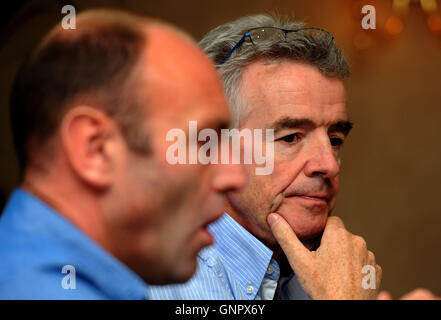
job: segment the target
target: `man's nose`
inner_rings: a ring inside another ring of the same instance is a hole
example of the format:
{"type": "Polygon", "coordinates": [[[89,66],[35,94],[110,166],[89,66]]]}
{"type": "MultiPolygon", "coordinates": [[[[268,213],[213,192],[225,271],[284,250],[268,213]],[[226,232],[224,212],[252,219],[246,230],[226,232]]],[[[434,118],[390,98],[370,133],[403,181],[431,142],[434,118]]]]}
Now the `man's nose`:
{"type": "Polygon", "coordinates": [[[216,171],[213,182],[213,187],[216,191],[220,193],[224,193],[230,191],[237,191],[246,185],[246,178],[242,164],[219,164],[214,166],[216,171]]]}
{"type": "Polygon", "coordinates": [[[322,137],[317,138],[315,142],[311,145],[309,149],[309,153],[307,162],[305,166],[305,173],[308,177],[321,176],[324,178],[331,178],[335,177],[339,174],[340,164],[340,160],[338,159],[338,155],[331,144],[328,136],[322,137]]]}

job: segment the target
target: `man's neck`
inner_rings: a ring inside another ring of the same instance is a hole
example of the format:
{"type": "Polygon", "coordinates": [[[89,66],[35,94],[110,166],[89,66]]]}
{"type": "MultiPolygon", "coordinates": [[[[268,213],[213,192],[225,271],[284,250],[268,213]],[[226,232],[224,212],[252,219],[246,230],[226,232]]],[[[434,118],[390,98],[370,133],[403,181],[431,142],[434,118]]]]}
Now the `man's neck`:
{"type": "Polygon", "coordinates": [[[254,221],[250,221],[250,219],[236,210],[227,202],[226,209],[225,207],[225,212],[238,223],[266,246],[273,251],[273,258],[277,258],[282,252],[282,250],[278,244],[275,240],[270,230],[265,230],[257,225],[254,221]]]}
{"type": "MultiPolygon", "coordinates": [[[[83,232],[106,250],[111,252],[112,246],[107,237],[97,201],[93,201],[90,196],[84,196],[88,193],[76,190],[63,183],[53,183],[51,177],[47,177],[41,180],[38,175],[26,174],[23,182],[21,188],[32,194],[47,204],[57,212],[72,223],[83,232]]],[[[59,182],[63,179],[57,179],[59,182]]]]}

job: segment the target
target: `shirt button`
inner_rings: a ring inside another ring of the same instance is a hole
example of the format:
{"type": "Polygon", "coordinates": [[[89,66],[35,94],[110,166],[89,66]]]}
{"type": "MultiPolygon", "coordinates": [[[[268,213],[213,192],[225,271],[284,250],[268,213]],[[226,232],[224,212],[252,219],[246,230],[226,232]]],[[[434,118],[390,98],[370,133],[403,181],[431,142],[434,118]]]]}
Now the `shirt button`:
{"type": "Polygon", "coordinates": [[[252,294],[254,291],[254,286],[253,286],[250,284],[249,284],[246,289],[246,291],[248,294],[252,294]]]}
{"type": "Polygon", "coordinates": [[[267,269],[266,274],[270,274],[269,275],[273,273],[274,272],[274,268],[272,264],[270,264],[267,269]]]}
{"type": "Polygon", "coordinates": [[[207,262],[206,260],[208,266],[211,267],[213,267],[215,264],[214,260],[210,257],[208,257],[207,262]]]}

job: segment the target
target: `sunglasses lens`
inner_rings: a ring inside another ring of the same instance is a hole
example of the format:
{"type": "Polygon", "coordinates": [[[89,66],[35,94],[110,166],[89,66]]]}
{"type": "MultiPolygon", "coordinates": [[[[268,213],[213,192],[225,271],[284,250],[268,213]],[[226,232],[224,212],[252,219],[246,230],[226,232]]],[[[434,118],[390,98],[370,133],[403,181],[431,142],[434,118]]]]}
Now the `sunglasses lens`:
{"type": "Polygon", "coordinates": [[[289,32],[287,35],[287,39],[290,40],[296,40],[303,39],[303,41],[307,41],[312,43],[331,44],[333,40],[333,36],[329,33],[326,31],[318,29],[301,29],[295,32],[289,32]]]}
{"type": "Polygon", "coordinates": [[[284,38],[284,33],[282,30],[275,28],[258,28],[260,29],[255,29],[251,31],[250,32],[250,36],[253,41],[256,42],[268,40],[283,40],[284,38]]]}
{"type": "Polygon", "coordinates": [[[256,28],[249,31],[249,38],[248,34],[244,34],[243,38],[234,46],[218,64],[218,66],[222,65],[230,56],[242,43],[243,41],[250,42],[254,44],[265,41],[298,41],[316,48],[319,43],[330,46],[333,41],[333,35],[324,30],[312,28],[308,28],[296,30],[284,30],[273,27],[263,27],[261,28],[256,28]]]}

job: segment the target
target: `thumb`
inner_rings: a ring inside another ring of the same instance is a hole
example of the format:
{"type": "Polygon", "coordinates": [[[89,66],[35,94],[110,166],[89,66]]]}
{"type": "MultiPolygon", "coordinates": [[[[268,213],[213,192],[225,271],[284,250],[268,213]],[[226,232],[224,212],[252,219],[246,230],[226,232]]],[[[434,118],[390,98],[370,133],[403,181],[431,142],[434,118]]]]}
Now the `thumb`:
{"type": "Polygon", "coordinates": [[[303,265],[307,265],[311,258],[311,253],[301,242],[297,237],[295,233],[285,219],[276,213],[270,213],[267,218],[267,221],[271,228],[272,233],[284,252],[292,268],[295,269],[295,273],[301,273],[301,270],[297,270],[303,265]],[[296,268],[293,266],[296,265],[296,268]]]}

